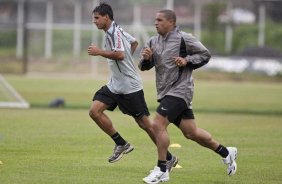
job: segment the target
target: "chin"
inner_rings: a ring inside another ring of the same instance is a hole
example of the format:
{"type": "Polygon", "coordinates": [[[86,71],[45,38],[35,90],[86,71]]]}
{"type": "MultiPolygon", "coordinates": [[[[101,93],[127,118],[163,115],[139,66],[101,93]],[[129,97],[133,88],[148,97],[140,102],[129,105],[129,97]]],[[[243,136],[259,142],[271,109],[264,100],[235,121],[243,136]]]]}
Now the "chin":
{"type": "Polygon", "coordinates": [[[164,35],[162,32],[158,31],[158,34],[162,36],[164,35]]]}

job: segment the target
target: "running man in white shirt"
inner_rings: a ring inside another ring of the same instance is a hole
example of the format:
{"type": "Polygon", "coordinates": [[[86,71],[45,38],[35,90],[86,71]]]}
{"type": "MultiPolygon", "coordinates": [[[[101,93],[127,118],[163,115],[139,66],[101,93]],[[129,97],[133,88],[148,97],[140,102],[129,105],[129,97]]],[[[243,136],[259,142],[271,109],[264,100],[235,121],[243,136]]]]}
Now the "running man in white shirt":
{"type": "MultiPolygon", "coordinates": [[[[117,132],[108,116],[103,112],[107,110],[113,111],[118,106],[121,111],[125,114],[127,114],[133,117],[140,127],[146,131],[154,143],[156,144],[154,135],[149,118],[149,113],[144,96],[141,78],[136,69],[134,63],[132,56],[138,44],[135,38],[121,29],[114,21],[113,16],[113,12],[111,6],[105,3],[102,3],[94,9],[92,13],[93,15],[93,22],[97,27],[99,29],[104,30],[105,34],[104,43],[105,41],[104,49],[99,48],[93,44],[88,47],[88,54],[92,56],[100,56],[107,58],[109,67],[111,72],[111,76],[109,82],[99,90],[96,93],[93,98],[93,102],[90,109],[89,114],[90,116],[102,130],[112,138],[115,143],[114,151],[112,156],[110,156],[108,161],[111,163],[115,162],[122,158],[123,154],[127,154],[133,150],[133,147],[117,132]]],[[[168,151],[167,158],[167,167],[169,171],[176,165],[178,161],[177,157],[173,156],[168,151]]]]}

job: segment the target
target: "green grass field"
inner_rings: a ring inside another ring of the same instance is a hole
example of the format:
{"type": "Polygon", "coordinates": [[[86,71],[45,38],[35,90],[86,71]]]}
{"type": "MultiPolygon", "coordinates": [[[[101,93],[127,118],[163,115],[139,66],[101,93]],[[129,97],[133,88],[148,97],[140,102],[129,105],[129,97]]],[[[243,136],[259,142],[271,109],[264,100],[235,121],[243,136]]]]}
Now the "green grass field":
{"type": "MultiPolygon", "coordinates": [[[[0,162],[0,183],[7,184],[70,184],[131,184],[142,183],[142,178],[146,176],[156,163],[157,156],[155,147],[148,137],[134,122],[129,116],[123,115],[118,111],[108,113],[119,131],[136,149],[115,164],[109,164],[107,158],[112,154],[113,144],[111,139],[104,134],[88,116],[88,110],[93,94],[105,81],[97,81],[89,79],[71,79],[36,77],[6,76],[7,80],[31,103],[31,109],[0,109],[0,162]],[[48,102],[57,97],[63,97],[66,102],[66,108],[52,109],[48,108],[48,102]]],[[[188,183],[203,184],[211,183],[216,184],[259,184],[273,184],[282,183],[282,149],[281,145],[282,139],[282,83],[238,82],[196,81],[196,90],[193,103],[198,126],[207,130],[218,140],[225,145],[237,146],[239,153],[237,174],[229,178],[226,174],[226,166],[222,164],[219,156],[211,151],[201,147],[195,143],[185,139],[181,134],[178,129],[173,126],[169,127],[171,142],[181,144],[182,148],[170,148],[170,150],[180,158],[179,164],[184,168],[172,170],[170,184],[184,184],[188,183]]],[[[146,98],[153,117],[156,106],[154,83],[150,81],[144,81],[146,98]]]]}

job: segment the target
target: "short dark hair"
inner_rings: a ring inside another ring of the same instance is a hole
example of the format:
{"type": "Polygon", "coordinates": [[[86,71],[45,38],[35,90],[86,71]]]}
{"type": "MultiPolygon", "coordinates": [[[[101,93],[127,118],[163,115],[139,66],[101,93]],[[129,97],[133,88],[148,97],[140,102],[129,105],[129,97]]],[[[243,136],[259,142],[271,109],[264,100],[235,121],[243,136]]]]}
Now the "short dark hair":
{"type": "Polygon", "coordinates": [[[163,9],[165,10],[160,10],[159,13],[163,13],[165,17],[167,20],[172,20],[176,25],[176,15],[174,11],[167,9],[163,9]]]}
{"type": "Polygon", "coordinates": [[[113,12],[112,7],[108,4],[103,2],[98,5],[100,6],[95,7],[95,8],[92,13],[97,13],[103,16],[108,15],[111,20],[113,20],[113,12]]]}

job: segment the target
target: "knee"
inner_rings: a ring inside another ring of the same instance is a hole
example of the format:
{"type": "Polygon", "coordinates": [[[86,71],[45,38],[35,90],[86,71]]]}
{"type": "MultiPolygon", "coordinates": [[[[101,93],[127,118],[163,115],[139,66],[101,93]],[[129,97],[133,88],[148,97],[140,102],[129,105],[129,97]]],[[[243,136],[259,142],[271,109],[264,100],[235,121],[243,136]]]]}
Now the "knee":
{"type": "Polygon", "coordinates": [[[184,137],[186,137],[186,139],[189,139],[193,141],[196,140],[197,136],[195,133],[183,133],[184,137]]]}
{"type": "Polygon", "coordinates": [[[201,141],[208,142],[212,140],[212,137],[208,134],[204,134],[199,130],[198,129],[196,130],[191,132],[185,133],[182,134],[186,137],[186,138],[191,140],[197,142],[201,141]]]}
{"type": "Polygon", "coordinates": [[[139,127],[144,130],[147,130],[148,128],[143,122],[139,120],[135,120],[139,127]]]}
{"type": "Polygon", "coordinates": [[[144,117],[140,119],[135,118],[136,123],[137,123],[140,128],[146,131],[152,131],[152,127],[151,122],[147,119],[149,118],[144,118],[144,117]]]}
{"type": "Polygon", "coordinates": [[[198,138],[196,131],[191,131],[193,132],[183,132],[183,134],[186,138],[194,141],[197,140],[197,136],[198,138]]]}
{"type": "Polygon", "coordinates": [[[155,122],[153,122],[151,126],[153,130],[157,130],[155,131],[161,130],[162,127],[161,127],[159,123],[155,122]]]}
{"type": "Polygon", "coordinates": [[[152,123],[151,127],[154,133],[157,135],[162,134],[165,130],[166,132],[166,126],[163,124],[159,122],[156,121],[152,123]]]}
{"type": "Polygon", "coordinates": [[[100,114],[98,110],[93,108],[89,110],[89,116],[94,120],[99,118],[100,114]]]}

